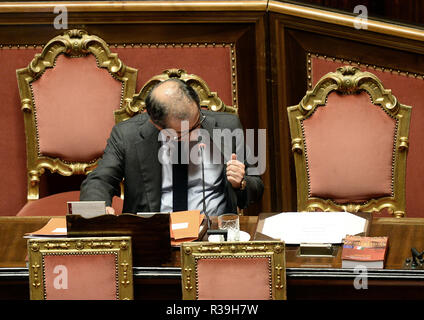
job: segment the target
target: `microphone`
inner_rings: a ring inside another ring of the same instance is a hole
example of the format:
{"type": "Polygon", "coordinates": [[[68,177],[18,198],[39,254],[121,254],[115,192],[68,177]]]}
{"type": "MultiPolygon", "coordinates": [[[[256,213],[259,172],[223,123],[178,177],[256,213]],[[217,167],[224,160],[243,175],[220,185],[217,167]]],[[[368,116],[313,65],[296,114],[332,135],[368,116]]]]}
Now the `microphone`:
{"type": "Polygon", "coordinates": [[[424,252],[422,253],[421,253],[414,247],[412,248],[411,249],[412,256],[419,258],[422,258],[424,252]]]}
{"type": "Polygon", "coordinates": [[[210,229],[211,225],[209,216],[206,209],[205,194],[205,187],[204,168],[204,150],[206,145],[203,143],[201,143],[202,139],[202,135],[201,137],[199,134],[198,139],[199,153],[201,157],[201,163],[202,183],[202,195],[203,211],[206,217],[208,226],[208,229],[210,229]]]}

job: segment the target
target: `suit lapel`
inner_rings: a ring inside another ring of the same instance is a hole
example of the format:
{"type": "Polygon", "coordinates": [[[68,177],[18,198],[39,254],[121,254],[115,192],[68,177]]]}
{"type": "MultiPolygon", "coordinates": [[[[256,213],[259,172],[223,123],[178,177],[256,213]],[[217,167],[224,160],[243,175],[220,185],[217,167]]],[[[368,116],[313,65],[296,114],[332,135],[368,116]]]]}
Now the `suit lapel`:
{"type": "Polygon", "coordinates": [[[215,147],[219,148],[219,150],[224,160],[224,165],[225,167],[225,162],[231,159],[231,155],[233,152],[232,148],[233,144],[232,141],[228,141],[231,143],[224,143],[224,140],[225,141],[221,135],[217,135],[216,138],[213,134],[213,130],[216,129],[223,130],[217,126],[216,121],[212,116],[208,115],[202,125],[202,129],[208,130],[207,131],[212,142],[214,143],[215,147]]]}
{"type": "Polygon", "coordinates": [[[146,193],[148,199],[151,213],[160,211],[162,180],[162,168],[158,158],[158,154],[160,146],[160,141],[158,141],[158,134],[159,132],[150,121],[146,121],[141,125],[140,132],[141,140],[136,145],[136,150],[146,193]]]}
{"type": "Polygon", "coordinates": [[[204,129],[207,130],[208,133],[212,140],[213,136],[213,129],[215,128],[216,124],[216,120],[212,117],[208,115],[205,119],[201,126],[203,130],[204,129]]]}

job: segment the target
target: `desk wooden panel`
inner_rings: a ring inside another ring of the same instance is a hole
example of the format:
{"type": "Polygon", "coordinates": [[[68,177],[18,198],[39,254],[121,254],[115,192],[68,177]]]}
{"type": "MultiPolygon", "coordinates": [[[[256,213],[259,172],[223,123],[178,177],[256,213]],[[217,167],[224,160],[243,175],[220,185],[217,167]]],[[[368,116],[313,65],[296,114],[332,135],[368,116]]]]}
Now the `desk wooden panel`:
{"type": "Polygon", "coordinates": [[[424,250],[424,219],[420,218],[394,219],[396,218],[382,218],[378,219],[374,219],[371,229],[371,236],[389,236],[389,249],[386,261],[386,268],[395,269],[401,269],[404,261],[407,257],[411,257],[411,248],[414,247],[420,252],[424,250]]]}
{"type": "MultiPolygon", "coordinates": [[[[376,236],[389,235],[389,248],[385,270],[369,270],[367,274],[368,290],[356,290],[353,285],[355,277],[359,274],[349,269],[341,269],[341,249],[335,258],[323,258],[297,257],[297,246],[287,246],[286,260],[287,264],[287,289],[288,299],[345,299],[349,298],[360,299],[420,299],[424,290],[424,270],[403,270],[402,266],[405,258],[411,255],[410,248],[415,247],[420,251],[424,249],[424,219],[402,219],[378,218],[373,221],[371,229],[371,235],[376,236]]],[[[0,217],[0,299],[29,299],[28,278],[28,271],[25,266],[26,246],[26,240],[21,237],[26,233],[39,229],[48,221],[49,217],[0,217]]],[[[155,267],[134,267],[133,271],[135,284],[134,293],[135,299],[181,299],[181,286],[180,253],[178,248],[174,248],[172,252],[172,258],[169,263],[155,267]]],[[[241,229],[247,232],[253,236],[255,232],[257,220],[256,216],[241,217],[241,229]]]]}
{"type": "MultiPolygon", "coordinates": [[[[411,248],[414,247],[421,252],[424,248],[424,219],[418,218],[406,218],[402,219],[390,218],[374,218],[370,230],[370,236],[389,236],[389,246],[385,265],[385,269],[402,269],[405,259],[411,256],[411,248]]],[[[303,258],[297,256],[297,246],[287,246],[286,260],[288,268],[341,268],[341,248],[339,246],[336,258],[303,258]]]]}
{"type": "Polygon", "coordinates": [[[26,247],[26,239],[23,238],[24,234],[30,232],[35,231],[41,228],[49,221],[50,217],[0,217],[0,268],[7,267],[25,267],[26,247]]]}

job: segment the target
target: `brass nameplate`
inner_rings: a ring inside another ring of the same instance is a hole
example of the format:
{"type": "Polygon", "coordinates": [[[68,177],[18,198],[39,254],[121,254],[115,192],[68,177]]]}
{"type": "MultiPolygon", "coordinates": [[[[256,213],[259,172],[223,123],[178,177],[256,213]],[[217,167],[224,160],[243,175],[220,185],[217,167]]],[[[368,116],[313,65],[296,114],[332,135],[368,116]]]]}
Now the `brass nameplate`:
{"type": "Polygon", "coordinates": [[[313,243],[301,243],[299,248],[298,251],[297,256],[302,257],[335,257],[337,254],[337,247],[332,245],[333,244],[313,243]]]}

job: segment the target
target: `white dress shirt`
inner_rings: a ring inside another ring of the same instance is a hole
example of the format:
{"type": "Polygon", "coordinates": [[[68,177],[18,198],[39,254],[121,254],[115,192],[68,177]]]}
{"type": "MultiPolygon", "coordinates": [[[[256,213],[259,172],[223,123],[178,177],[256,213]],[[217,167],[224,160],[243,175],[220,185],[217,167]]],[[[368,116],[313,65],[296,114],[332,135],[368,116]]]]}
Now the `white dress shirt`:
{"type": "MultiPolygon", "coordinates": [[[[225,188],[224,169],[224,161],[222,155],[213,157],[213,152],[217,152],[218,148],[214,148],[212,142],[204,147],[204,168],[205,198],[206,210],[209,216],[219,215],[225,213],[226,201],[224,192],[225,188]]],[[[203,191],[202,180],[201,157],[200,149],[197,141],[190,141],[188,154],[188,210],[199,210],[203,213],[203,191]]],[[[173,142],[165,142],[166,138],[164,134],[161,138],[163,142],[159,155],[159,160],[162,165],[162,184],[161,207],[161,212],[173,212],[173,191],[172,174],[173,168],[172,163],[173,153],[176,149],[176,144],[173,142]]]]}

